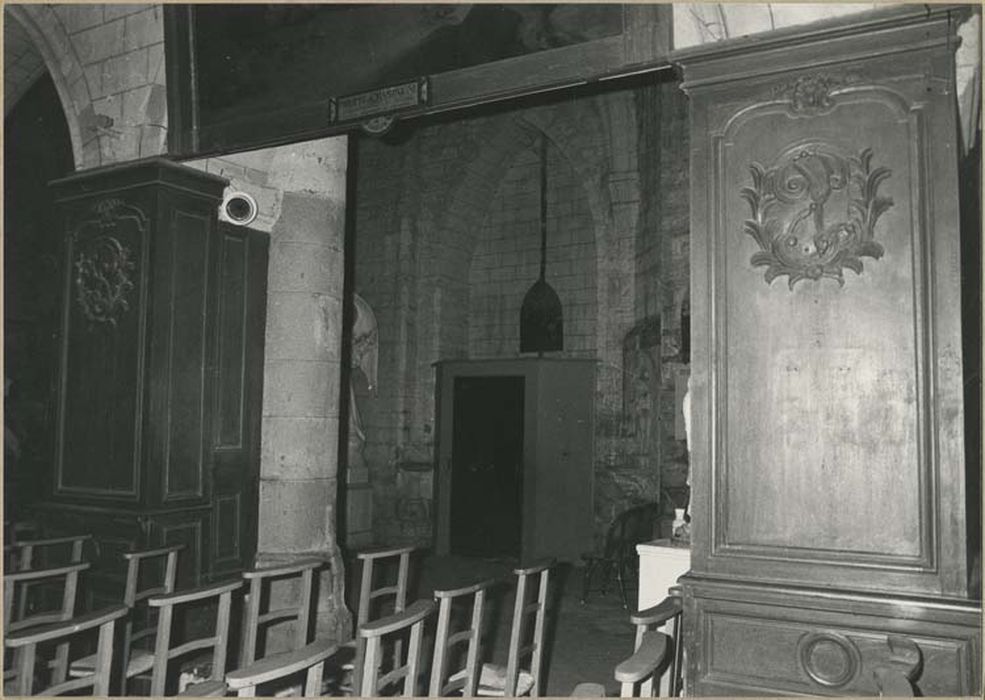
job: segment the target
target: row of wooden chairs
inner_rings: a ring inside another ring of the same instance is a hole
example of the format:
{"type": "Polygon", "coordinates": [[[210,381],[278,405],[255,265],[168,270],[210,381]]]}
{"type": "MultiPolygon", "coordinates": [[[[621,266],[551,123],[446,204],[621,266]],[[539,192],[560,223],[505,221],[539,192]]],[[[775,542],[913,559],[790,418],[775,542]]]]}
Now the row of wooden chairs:
{"type": "MultiPolygon", "coordinates": [[[[38,644],[58,642],[54,661],[50,664],[52,684],[39,693],[48,694],[91,686],[100,694],[107,694],[111,687],[126,691],[128,679],[149,673],[151,695],[168,693],[169,662],[193,652],[211,652],[211,674],[206,681],[185,690],[195,695],[250,694],[251,684],[268,682],[281,670],[308,668],[336,655],[337,649],[320,642],[309,644],[313,575],[323,560],[311,559],[245,572],[242,580],[174,592],[179,546],[125,553],[127,573],[123,605],[80,617],[74,617],[79,574],[90,567],[84,562],[54,569],[20,571],[5,575],[5,646],[17,654],[11,672],[18,694],[37,692],[33,668],[38,644]],[[63,607],[43,617],[18,618],[12,609],[18,585],[42,579],[63,581],[63,607]],[[214,635],[171,645],[171,628],[177,609],[211,602],[215,610],[214,635]],[[239,670],[225,675],[232,597],[246,582],[247,586],[239,670]],[[264,627],[290,620],[295,621],[294,650],[256,661],[258,641],[264,627]],[[295,606],[262,611],[264,583],[287,577],[298,577],[300,593],[295,606]],[[68,665],[69,638],[99,629],[97,651],[68,665]],[[117,684],[109,678],[112,648],[104,638],[123,619],[123,659],[117,684]],[[147,589],[138,589],[143,564],[156,560],[163,564],[163,578],[147,589]],[[136,622],[155,613],[158,620],[139,626],[136,622]],[[153,649],[146,648],[148,637],[154,637],[153,649]],[[142,607],[146,615],[134,614],[142,607]]],[[[549,564],[517,570],[517,594],[508,661],[504,668],[478,662],[485,596],[493,581],[486,581],[461,588],[435,592],[435,600],[406,605],[410,547],[361,553],[363,576],[354,647],[356,654],[352,692],[368,696],[403,679],[405,694],[414,694],[421,661],[421,636],[424,622],[438,609],[437,637],[429,689],[431,694],[500,695],[539,694],[549,564]],[[398,576],[392,585],[375,586],[374,568],[388,559],[397,561],[398,576]],[[471,603],[471,612],[465,629],[452,631],[452,606],[471,603]],[[393,614],[371,621],[374,604],[392,596],[393,614]],[[384,653],[386,639],[409,634],[404,665],[389,661],[402,653],[400,638],[384,653]],[[459,645],[465,645],[465,667],[451,671],[449,661],[459,645]],[[533,643],[522,645],[527,619],[533,617],[533,643]],[[520,658],[531,657],[528,669],[520,669],[520,658]],[[527,602],[529,588],[536,590],[535,601],[527,602]]],[[[318,667],[306,685],[320,684],[323,671],[318,667]]]]}
{"type": "MultiPolygon", "coordinates": [[[[428,693],[431,697],[458,694],[465,696],[540,696],[542,689],[542,665],[545,635],[545,622],[552,560],[536,565],[515,569],[516,587],[508,654],[505,666],[481,662],[481,644],[485,635],[484,612],[487,594],[498,581],[488,580],[455,589],[434,591],[434,601],[420,601],[407,609],[402,620],[398,618],[385,622],[370,623],[359,631],[370,642],[361,690],[363,695],[374,695],[384,690],[389,677],[376,678],[377,658],[373,650],[382,644],[384,635],[399,628],[400,623],[419,625],[437,609],[437,624],[428,693]],[[465,609],[464,624],[453,624],[454,606],[465,609]]],[[[404,677],[403,695],[416,695],[416,661],[404,677]]]]}
{"type": "MultiPolygon", "coordinates": [[[[122,610],[131,612],[124,620],[120,690],[126,691],[128,679],[150,673],[151,695],[165,693],[169,661],[196,651],[212,649],[212,681],[222,681],[228,644],[232,593],[246,582],[250,588],[246,598],[241,660],[254,661],[260,629],[280,621],[297,620],[296,647],[306,643],[314,571],[325,563],[319,559],[305,559],[288,565],[244,572],[243,581],[223,583],[175,593],[178,554],[184,547],[177,545],[122,554],[127,566],[122,610]],[[215,635],[171,647],[172,624],[176,609],[210,603],[216,606],[215,635]],[[261,612],[264,584],[273,580],[297,574],[302,582],[301,602],[292,608],[261,612]],[[163,575],[149,587],[138,588],[149,564],[158,562],[163,575]]],[[[63,636],[70,637],[106,623],[100,613],[113,613],[109,621],[117,621],[116,608],[75,619],[79,575],[91,566],[81,561],[83,544],[92,538],[87,536],[18,542],[7,547],[5,553],[12,573],[5,573],[4,621],[7,632],[24,631],[18,636],[5,639],[5,648],[15,653],[14,662],[5,669],[5,686],[16,680],[20,693],[29,694],[35,677],[20,678],[20,669],[34,658],[37,645],[63,636]],[[48,588],[60,588],[61,606],[39,614],[27,614],[28,587],[36,583],[52,584],[48,588]],[[71,543],[70,559],[79,563],[45,569],[29,568],[47,559],[36,555],[47,548],[71,543]]],[[[55,658],[49,665],[54,685],[44,690],[61,689],[68,675],[75,679],[93,678],[104,660],[98,651],[68,664],[68,639],[57,644],[55,658]]]]}

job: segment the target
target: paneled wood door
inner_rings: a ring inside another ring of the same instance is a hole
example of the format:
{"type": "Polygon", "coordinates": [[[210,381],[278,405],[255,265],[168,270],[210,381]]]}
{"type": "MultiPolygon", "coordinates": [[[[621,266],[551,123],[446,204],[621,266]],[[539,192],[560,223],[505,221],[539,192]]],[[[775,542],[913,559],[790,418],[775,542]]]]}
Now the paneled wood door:
{"type": "Polygon", "coordinates": [[[454,401],[451,490],[451,554],[485,556],[519,556],[522,530],[522,502],[524,405],[524,378],[520,376],[487,377],[457,377],[454,382],[454,401]]]}
{"type": "Polygon", "coordinates": [[[218,279],[214,331],[216,337],[214,366],[214,406],[212,462],[212,496],[213,568],[211,576],[215,578],[253,566],[257,537],[258,491],[267,269],[269,235],[220,222],[219,229],[218,279]]]}

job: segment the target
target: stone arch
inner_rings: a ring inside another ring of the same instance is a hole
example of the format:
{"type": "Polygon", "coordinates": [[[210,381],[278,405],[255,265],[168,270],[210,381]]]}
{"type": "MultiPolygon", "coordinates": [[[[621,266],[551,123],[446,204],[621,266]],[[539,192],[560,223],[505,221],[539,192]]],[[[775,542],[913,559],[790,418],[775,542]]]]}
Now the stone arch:
{"type": "Polygon", "coordinates": [[[92,103],[83,69],[70,39],[53,8],[48,5],[12,4],[6,6],[7,17],[21,26],[41,55],[51,76],[61,103],[68,127],[76,170],[100,165],[99,149],[85,149],[87,129],[81,114],[92,112],[92,103]]]}

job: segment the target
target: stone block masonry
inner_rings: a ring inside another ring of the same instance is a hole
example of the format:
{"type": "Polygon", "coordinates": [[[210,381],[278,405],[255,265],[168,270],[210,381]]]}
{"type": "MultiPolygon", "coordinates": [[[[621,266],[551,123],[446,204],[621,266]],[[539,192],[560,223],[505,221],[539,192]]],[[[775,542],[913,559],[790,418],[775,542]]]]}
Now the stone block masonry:
{"type": "Polygon", "coordinates": [[[364,452],[374,493],[374,531],[377,542],[431,544],[432,473],[419,467],[433,464],[435,419],[433,361],[457,358],[506,358],[519,356],[519,307],[540,270],[539,138],[548,138],[548,281],[558,293],[565,310],[565,355],[599,359],[596,390],[596,531],[600,538],[615,515],[636,503],[660,499],[661,484],[676,484],[687,469],[682,444],[674,439],[674,371],[655,378],[659,386],[649,410],[661,424],[654,447],[641,448],[635,411],[625,397],[624,336],[643,318],[660,316],[667,331],[668,363],[679,360],[680,304],[687,296],[687,106],[672,84],[652,93],[625,90],[534,108],[413,129],[398,143],[361,138],[357,154],[355,290],[369,302],[378,318],[381,345],[378,389],[372,395],[357,383],[357,396],[367,440],[364,452]]]}

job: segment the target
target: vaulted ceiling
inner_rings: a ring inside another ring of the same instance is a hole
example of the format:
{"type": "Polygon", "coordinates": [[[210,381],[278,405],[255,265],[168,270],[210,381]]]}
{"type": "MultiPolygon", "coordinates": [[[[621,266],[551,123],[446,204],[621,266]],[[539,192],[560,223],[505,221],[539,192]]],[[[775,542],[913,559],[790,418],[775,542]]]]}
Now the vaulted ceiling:
{"type": "Polygon", "coordinates": [[[5,117],[9,113],[23,95],[46,70],[44,62],[41,55],[21,25],[8,14],[5,18],[3,43],[4,61],[4,107],[5,117]]]}

